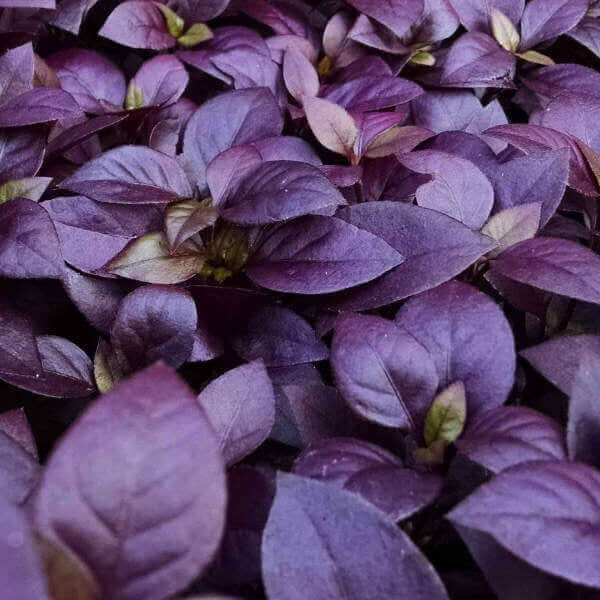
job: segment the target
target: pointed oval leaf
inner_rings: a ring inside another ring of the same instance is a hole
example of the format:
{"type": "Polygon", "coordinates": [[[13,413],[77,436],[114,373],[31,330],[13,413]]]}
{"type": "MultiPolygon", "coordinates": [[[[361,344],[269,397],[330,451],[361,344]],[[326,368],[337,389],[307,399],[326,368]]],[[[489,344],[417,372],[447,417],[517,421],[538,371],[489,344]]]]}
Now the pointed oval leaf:
{"type": "Polygon", "coordinates": [[[541,413],[524,406],[501,406],[482,413],[468,424],[466,431],[456,443],[458,449],[470,459],[482,465],[494,473],[498,473],[509,467],[524,462],[540,460],[566,460],[563,430],[554,420],[541,413]]]}
{"type": "Polygon", "coordinates": [[[400,37],[409,31],[412,26],[417,23],[424,10],[424,4],[423,0],[391,0],[382,3],[375,0],[349,0],[349,4],[359,11],[367,15],[392,30],[396,35],[400,37]]]}
{"type": "Polygon", "coordinates": [[[511,52],[515,52],[518,48],[520,41],[520,36],[515,26],[506,15],[497,9],[492,9],[490,21],[492,33],[497,42],[505,49],[511,52]]]}
{"type": "Polygon", "coordinates": [[[60,89],[40,88],[36,88],[12,99],[0,107],[0,127],[18,127],[52,122],[70,118],[80,115],[81,111],[78,104],[70,94],[60,89]]]}
{"type": "Polygon", "coordinates": [[[162,106],[176,102],[182,95],[189,81],[189,76],[183,64],[174,55],[161,55],[153,58],[143,63],[131,81],[139,88],[143,106],[162,106]]]}
{"type": "Polygon", "coordinates": [[[489,257],[495,257],[506,249],[522,241],[533,238],[537,232],[540,224],[541,206],[538,202],[529,204],[524,204],[503,210],[493,215],[481,230],[481,233],[487,235],[496,241],[498,245],[493,251],[489,253],[489,257]]]}
{"type": "Polygon", "coordinates": [[[436,396],[427,413],[424,426],[424,435],[425,443],[429,446],[435,442],[452,443],[459,437],[463,430],[466,420],[466,400],[463,382],[454,382],[436,396]]]}
{"type": "Polygon", "coordinates": [[[233,369],[211,382],[198,397],[198,401],[204,410],[216,434],[225,462],[229,465],[238,462],[257,448],[266,440],[274,424],[275,406],[273,387],[263,363],[259,360],[233,369]]]}
{"type": "Polygon", "coordinates": [[[408,537],[378,510],[352,494],[325,483],[289,474],[279,473],[277,481],[277,491],[263,537],[262,551],[263,561],[262,570],[268,597],[273,600],[299,600],[307,595],[318,600],[329,598],[374,600],[386,597],[391,590],[400,590],[411,598],[425,597],[431,600],[448,600],[445,589],[433,568],[408,537]],[[313,574],[307,580],[306,573],[313,574]]]}
{"type": "Polygon", "coordinates": [[[0,431],[0,485],[2,489],[2,495],[8,500],[16,504],[21,504],[25,502],[38,482],[40,471],[40,466],[36,459],[15,440],[5,433],[0,431]]]}
{"type": "Polygon", "coordinates": [[[486,295],[463,283],[452,281],[409,300],[399,311],[395,322],[410,333],[430,352],[436,365],[441,385],[445,386],[455,381],[462,381],[465,387],[467,402],[467,414],[471,417],[503,403],[513,385],[516,359],[515,354],[515,345],[511,328],[500,308],[486,295]],[[485,329],[480,327],[485,322],[485,329]]]}
{"type": "Polygon", "coordinates": [[[97,576],[104,596],[128,599],[159,599],[169,597],[188,585],[207,565],[218,546],[223,529],[226,491],[223,465],[214,435],[192,392],[170,368],[159,364],[140,372],[98,399],[76,423],[51,454],[35,502],[35,523],[43,535],[61,542],[82,559],[97,576]],[[110,430],[110,444],[106,444],[106,430],[110,430]],[[169,539],[168,550],[163,544],[169,539]]]}
{"type": "Polygon", "coordinates": [[[4,104],[13,98],[25,93],[33,88],[34,67],[34,54],[31,42],[8,50],[0,57],[0,104],[4,104]]]}
{"type": "Polygon", "coordinates": [[[358,315],[344,315],[337,320],[332,345],[331,364],[337,387],[350,406],[357,414],[370,421],[386,426],[414,430],[418,436],[425,420],[425,416],[438,386],[438,379],[434,363],[426,350],[411,336],[391,322],[378,317],[358,315]]]}
{"type": "Polygon", "coordinates": [[[319,78],[317,72],[312,64],[304,54],[297,50],[290,49],[285,52],[283,60],[283,75],[286,86],[292,97],[302,104],[304,96],[313,97],[317,95],[319,90],[319,78]]]}

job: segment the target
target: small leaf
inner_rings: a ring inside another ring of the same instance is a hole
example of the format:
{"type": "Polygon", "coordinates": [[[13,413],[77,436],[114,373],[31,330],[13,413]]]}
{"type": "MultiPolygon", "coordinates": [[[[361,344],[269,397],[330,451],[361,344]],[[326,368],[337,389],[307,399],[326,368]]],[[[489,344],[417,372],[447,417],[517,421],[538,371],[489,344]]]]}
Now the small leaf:
{"type": "Polygon", "coordinates": [[[167,6],[163,4],[159,3],[154,3],[162,13],[165,19],[168,31],[173,37],[177,38],[183,33],[184,27],[184,20],[171,9],[167,6]]]}
{"type": "Polygon", "coordinates": [[[549,57],[539,52],[533,50],[529,50],[522,53],[517,53],[516,56],[531,63],[543,65],[547,66],[555,64],[553,60],[549,57]]]}
{"type": "Polygon", "coordinates": [[[8,181],[0,186],[0,204],[18,197],[26,198],[34,201],[38,201],[46,190],[52,179],[47,177],[31,177],[23,179],[8,181]]]}
{"type": "Polygon", "coordinates": [[[436,62],[435,56],[429,52],[420,51],[411,56],[410,62],[417,65],[426,66],[434,66],[436,62]]]}
{"type": "Polygon", "coordinates": [[[286,87],[293,98],[302,103],[304,96],[313,97],[317,95],[319,90],[319,76],[312,64],[304,54],[298,50],[290,49],[285,52],[283,59],[283,75],[286,87]]]}
{"type": "Polygon", "coordinates": [[[522,241],[533,238],[537,232],[540,222],[541,208],[541,204],[537,203],[532,203],[515,206],[499,212],[492,217],[490,219],[482,229],[481,233],[489,236],[498,242],[498,247],[488,253],[488,257],[495,257],[507,248],[522,241]]]}
{"type": "Polygon", "coordinates": [[[459,437],[463,430],[466,420],[466,402],[465,389],[463,383],[459,381],[453,383],[436,396],[426,416],[424,430],[424,437],[427,445],[429,446],[435,442],[442,441],[448,443],[452,443],[459,437]]]}
{"type": "Polygon", "coordinates": [[[204,229],[213,225],[216,221],[218,217],[218,210],[210,204],[210,200],[201,202],[191,199],[172,204],[167,207],[165,214],[165,228],[166,234],[171,250],[175,251],[185,242],[190,238],[204,229]]]}
{"type": "Polygon", "coordinates": [[[309,125],[317,140],[328,149],[351,158],[354,144],[358,134],[358,128],[353,118],[345,109],[338,105],[323,99],[313,97],[304,99],[304,108],[309,125]]]}
{"type": "Polygon", "coordinates": [[[187,48],[190,48],[200,43],[211,39],[214,37],[211,29],[205,23],[195,23],[182,35],[177,38],[177,43],[187,48]]]}
{"type": "Polygon", "coordinates": [[[135,80],[131,80],[128,86],[126,94],[125,103],[125,107],[127,110],[131,110],[143,107],[144,103],[143,91],[135,82],[135,80]]]}
{"type": "Polygon", "coordinates": [[[106,393],[126,375],[130,369],[123,357],[119,356],[108,342],[101,339],[98,344],[94,359],[94,379],[100,393],[106,393]]]}
{"type": "Polygon", "coordinates": [[[520,35],[512,22],[504,13],[499,10],[494,8],[491,12],[491,27],[493,35],[497,42],[505,49],[511,52],[515,52],[519,46],[520,40],[520,35]]]}
{"type": "Polygon", "coordinates": [[[182,282],[201,272],[206,259],[202,253],[202,247],[190,240],[180,248],[180,253],[171,255],[169,251],[167,238],[162,232],[155,232],[143,236],[133,241],[103,268],[109,272],[119,276],[149,283],[164,284],[170,284],[182,282]]]}

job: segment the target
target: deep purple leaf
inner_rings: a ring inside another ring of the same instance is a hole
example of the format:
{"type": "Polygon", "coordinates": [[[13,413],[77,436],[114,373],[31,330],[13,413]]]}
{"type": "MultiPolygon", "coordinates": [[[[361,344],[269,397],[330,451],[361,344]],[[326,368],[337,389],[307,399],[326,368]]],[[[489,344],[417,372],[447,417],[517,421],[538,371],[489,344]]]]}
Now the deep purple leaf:
{"type": "Polygon", "coordinates": [[[193,344],[193,337],[197,327],[197,315],[195,303],[189,293],[176,287],[160,286],[143,286],[132,292],[124,298],[120,305],[111,328],[110,337],[113,348],[124,356],[133,369],[137,369],[161,360],[175,368],[183,364],[190,356],[193,344]]]}
{"type": "Polygon", "coordinates": [[[80,113],[79,105],[70,94],[62,90],[46,88],[35,88],[8,101],[0,107],[0,127],[17,127],[50,122],[72,117],[80,113]]]}
{"type": "Polygon", "coordinates": [[[38,458],[38,452],[36,442],[27,417],[23,408],[19,408],[7,411],[0,414],[0,431],[2,431],[30,454],[37,462],[38,458]]]}
{"type": "Polygon", "coordinates": [[[413,430],[418,435],[421,431],[425,416],[438,386],[438,378],[435,366],[426,349],[409,334],[391,322],[378,317],[357,315],[343,315],[336,322],[331,354],[331,364],[337,387],[349,405],[357,414],[370,421],[386,426],[413,430]]]}
{"type": "Polygon", "coordinates": [[[256,88],[225,93],[205,103],[194,113],[187,126],[184,139],[183,156],[192,171],[195,183],[201,191],[206,191],[206,167],[215,156],[231,147],[274,136],[280,135],[283,128],[283,120],[278,106],[271,92],[265,88],[256,88]]]}
{"type": "Polygon", "coordinates": [[[541,570],[583,585],[599,587],[600,581],[595,564],[599,552],[598,529],[600,525],[600,477],[595,469],[582,464],[563,461],[536,461],[515,466],[501,473],[478,489],[448,515],[454,524],[487,533],[510,552],[541,570]],[[544,543],[538,543],[543,537],[544,543]]]}
{"type": "Polygon", "coordinates": [[[283,74],[286,86],[291,96],[299,102],[302,103],[303,96],[317,96],[319,89],[319,80],[318,73],[305,55],[297,50],[289,50],[285,52],[283,62],[283,74]]]}
{"type": "Polygon", "coordinates": [[[329,354],[327,346],[317,338],[315,332],[307,322],[294,312],[286,308],[273,306],[257,311],[243,327],[236,331],[233,341],[234,348],[241,357],[248,361],[261,359],[267,367],[287,366],[327,359],[329,354]]]}
{"type": "Polygon", "coordinates": [[[397,324],[406,330],[429,351],[437,368],[441,388],[455,381],[462,381],[466,389],[467,405],[467,414],[473,417],[488,409],[501,405],[506,399],[513,385],[516,361],[513,334],[509,324],[499,307],[486,295],[463,283],[453,281],[426,292],[410,300],[401,308],[396,317],[397,324]],[[485,329],[479,326],[485,322],[485,329]]]}
{"type": "Polygon", "coordinates": [[[111,13],[99,32],[101,36],[128,47],[152,50],[166,50],[174,46],[176,41],[167,29],[166,20],[156,3],[140,0],[133,0],[120,3],[111,13]]]}
{"type": "Polygon", "coordinates": [[[352,494],[324,483],[288,474],[279,473],[275,500],[264,532],[262,549],[263,563],[263,576],[268,596],[273,600],[294,600],[306,597],[307,592],[312,598],[360,598],[364,600],[375,600],[389,595],[389,590],[398,590],[412,598],[425,597],[431,600],[448,599],[446,592],[433,568],[407,536],[380,512],[352,494]],[[308,580],[305,573],[312,573],[308,580]]]}
{"type": "Polygon", "coordinates": [[[524,406],[502,406],[484,412],[469,423],[464,434],[456,443],[458,449],[472,460],[482,465],[494,473],[523,462],[539,460],[566,460],[563,430],[554,420],[538,412],[524,406]]]}
{"type": "Polygon", "coordinates": [[[184,171],[174,159],[163,154],[142,146],[122,146],[107,152],[85,164],[66,180],[62,182],[61,187],[70,191],[83,194],[98,201],[121,204],[141,204],[166,203],[192,196],[192,191],[184,171]]]}
{"type": "Polygon", "coordinates": [[[96,4],[98,0],[62,0],[52,18],[52,24],[75,35],[78,34],[82,23],[91,8],[96,4]]]}
{"type": "Polygon", "coordinates": [[[221,215],[224,219],[242,225],[264,225],[309,214],[333,213],[337,206],[346,204],[345,199],[321,172],[314,166],[294,161],[281,160],[263,163],[246,175],[235,190],[220,208],[221,215]]]}
{"type": "Polygon", "coordinates": [[[43,132],[34,128],[25,128],[23,129],[11,129],[0,132],[0,181],[4,182],[12,180],[16,180],[36,175],[43,161],[45,150],[45,136],[43,132]]]}
{"type": "Polygon", "coordinates": [[[492,269],[509,278],[549,292],[593,303],[600,304],[600,257],[580,244],[565,239],[540,237],[522,242],[506,250],[492,262],[492,269]]]}
{"type": "Polygon", "coordinates": [[[218,546],[223,528],[226,492],[224,472],[215,437],[191,390],[166,366],[159,364],[137,374],[98,399],[76,423],[52,453],[35,500],[35,519],[38,529],[51,539],[58,539],[84,560],[97,576],[104,595],[132,599],[158,599],[168,597],[186,586],[209,562],[218,546]],[[111,438],[110,444],[104,444],[107,429],[111,438]]]}
{"type": "Polygon", "coordinates": [[[368,232],[336,218],[319,216],[308,216],[296,220],[279,228],[263,243],[246,268],[247,273],[254,282],[266,288],[285,292],[305,294],[322,294],[352,287],[370,281],[403,262],[403,257],[383,240],[368,232]]]}
{"type": "Polygon", "coordinates": [[[124,75],[115,64],[99,53],[85,49],[71,49],[61,51],[51,55],[46,59],[49,65],[56,73],[60,81],[61,87],[75,98],[82,110],[95,114],[105,113],[107,105],[122,108],[126,90],[126,83],[124,75]]]}
{"type": "Polygon", "coordinates": [[[34,54],[32,45],[28,43],[5,52],[0,58],[0,104],[4,104],[16,97],[31,90],[33,86],[34,66],[34,54]]]}
{"type": "Polygon", "coordinates": [[[62,272],[63,264],[58,237],[50,216],[47,211],[34,201],[22,198],[17,198],[0,205],[0,275],[5,277],[20,278],[60,278],[62,272]]]}
{"type": "Polygon", "coordinates": [[[2,495],[8,500],[17,504],[24,503],[37,483],[41,469],[36,459],[15,440],[5,433],[0,431],[0,484],[2,488],[2,495]]]}
{"type": "Polygon", "coordinates": [[[397,202],[378,202],[352,206],[339,212],[337,216],[356,226],[380,237],[406,257],[404,262],[372,283],[344,293],[332,298],[332,305],[349,310],[362,310],[379,307],[427,290],[451,279],[493,248],[494,244],[492,239],[473,231],[451,218],[432,210],[397,202]]]}
{"type": "Polygon", "coordinates": [[[198,397],[198,401],[204,410],[218,440],[220,449],[227,464],[236,463],[256,449],[268,437],[274,423],[275,413],[275,403],[273,387],[263,363],[259,360],[229,371],[209,384],[198,397]]]}
{"type": "Polygon", "coordinates": [[[581,44],[597,56],[600,56],[600,19],[589,17],[584,17],[575,28],[570,30],[567,35],[581,44]]]}
{"type": "Polygon", "coordinates": [[[161,55],[153,58],[143,63],[129,84],[138,86],[141,91],[143,106],[160,106],[174,103],[180,98],[188,84],[189,77],[182,63],[174,55],[161,55]]]}
{"type": "Polygon", "coordinates": [[[525,6],[525,0],[487,0],[483,2],[480,0],[449,0],[459,17],[462,24],[469,30],[482,31],[486,32],[490,31],[489,22],[492,9],[500,10],[503,13],[515,24],[519,23],[525,6]]]}
{"type": "Polygon", "coordinates": [[[424,4],[423,0],[410,0],[406,1],[396,0],[391,0],[383,3],[376,0],[350,0],[347,2],[360,12],[365,14],[391,29],[397,36],[401,36],[408,32],[413,25],[420,19],[424,10],[424,4]]]}

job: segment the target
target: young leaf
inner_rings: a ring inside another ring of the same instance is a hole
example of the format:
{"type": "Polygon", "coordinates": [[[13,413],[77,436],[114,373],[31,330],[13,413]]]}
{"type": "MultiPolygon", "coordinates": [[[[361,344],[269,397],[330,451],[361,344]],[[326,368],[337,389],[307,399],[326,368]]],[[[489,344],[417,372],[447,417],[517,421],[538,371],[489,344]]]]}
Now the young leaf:
{"type": "Polygon", "coordinates": [[[98,578],[103,597],[144,598],[167,598],[188,585],[209,563],[218,547],[224,524],[226,495],[224,469],[215,437],[192,392],[172,370],[163,364],[158,364],[137,374],[98,399],[75,423],[51,455],[35,500],[34,515],[36,526],[43,536],[61,542],[82,559],[98,578]],[[110,430],[111,444],[99,443],[107,434],[110,430]],[[165,554],[164,539],[169,539],[169,552],[165,554]],[[62,526],[68,521],[68,530],[62,526]]]}
{"type": "Polygon", "coordinates": [[[185,48],[191,48],[214,37],[212,30],[204,23],[195,23],[183,34],[178,37],[177,43],[185,48]]]}
{"type": "Polygon", "coordinates": [[[353,494],[324,483],[289,474],[279,473],[275,500],[263,535],[262,554],[263,559],[262,570],[268,597],[273,600],[300,600],[308,595],[313,598],[360,598],[364,600],[376,600],[386,597],[390,590],[398,590],[412,598],[425,597],[431,600],[448,600],[445,589],[432,567],[401,529],[397,527],[377,509],[369,505],[353,494]],[[306,573],[311,573],[312,577],[306,579],[306,573]]]}
{"type": "Polygon", "coordinates": [[[329,150],[345,156],[350,159],[352,155],[352,150],[358,134],[358,129],[353,118],[345,109],[330,101],[314,97],[304,98],[303,105],[310,128],[319,142],[329,150]]]}
{"type": "Polygon", "coordinates": [[[491,12],[490,22],[493,35],[497,42],[506,50],[510,52],[514,52],[518,49],[520,41],[520,36],[515,26],[507,16],[499,10],[494,8],[491,12]]]}
{"type": "Polygon", "coordinates": [[[218,210],[206,201],[202,202],[192,199],[169,205],[165,212],[165,230],[169,245],[172,251],[176,251],[179,247],[193,236],[203,230],[215,224],[218,217],[218,210]]]}
{"type": "Polygon", "coordinates": [[[319,77],[311,62],[306,57],[304,54],[296,50],[289,50],[285,52],[283,60],[283,75],[286,86],[292,97],[302,104],[305,96],[312,97],[317,96],[319,89],[319,77]]]}
{"type": "Polygon", "coordinates": [[[256,361],[229,371],[209,384],[198,397],[198,401],[204,410],[216,434],[225,462],[229,465],[238,462],[261,445],[268,436],[274,424],[275,404],[273,388],[269,377],[262,361],[256,361]]]}
{"type": "Polygon", "coordinates": [[[378,317],[357,315],[343,315],[336,322],[331,354],[331,366],[338,389],[349,405],[357,414],[368,420],[385,426],[420,431],[428,408],[438,386],[438,379],[433,361],[425,349],[411,336],[391,322],[378,317]]]}
{"type": "Polygon", "coordinates": [[[538,202],[537,203],[524,204],[509,208],[497,213],[491,217],[481,230],[481,233],[487,235],[497,241],[498,247],[491,251],[488,256],[495,257],[503,251],[517,243],[534,237],[538,230],[540,222],[541,206],[538,202]]]}
{"type": "Polygon", "coordinates": [[[459,381],[450,385],[436,396],[426,415],[424,429],[424,439],[428,446],[436,442],[452,443],[461,435],[466,421],[467,409],[464,384],[459,381]]]}
{"type": "Polygon", "coordinates": [[[184,20],[178,15],[174,11],[164,4],[156,2],[156,6],[160,11],[163,15],[166,22],[167,29],[174,38],[178,38],[183,32],[184,28],[184,20]]]}
{"type": "Polygon", "coordinates": [[[189,76],[183,64],[174,55],[161,55],[144,62],[131,81],[130,86],[134,85],[139,89],[137,101],[142,100],[140,106],[163,106],[175,103],[183,94],[189,82],[189,76]]]}
{"type": "Polygon", "coordinates": [[[45,177],[32,177],[30,178],[9,181],[0,185],[0,204],[18,197],[26,198],[31,200],[38,201],[44,193],[53,178],[45,177]]]}

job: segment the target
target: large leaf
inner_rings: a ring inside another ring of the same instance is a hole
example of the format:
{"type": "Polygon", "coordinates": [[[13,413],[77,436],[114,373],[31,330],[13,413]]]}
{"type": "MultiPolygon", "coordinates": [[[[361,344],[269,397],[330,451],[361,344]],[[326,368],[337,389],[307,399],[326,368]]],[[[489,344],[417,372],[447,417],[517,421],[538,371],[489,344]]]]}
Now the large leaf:
{"type": "Polygon", "coordinates": [[[138,369],[161,359],[176,369],[188,359],[192,351],[193,337],[198,325],[196,307],[192,298],[186,291],[175,287],[159,286],[143,286],[135,290],[125,297],[121,303],[112,325],[110,335],[113,348],[122,354],[133,369],[138,369]]]}
{"type": "Polygon", "coordinates": [[[296,220],[279,228],[260,247],[246,268],[247,273],[254,282],[269,289],[286,292],[305,294],[322,294],[352,287],[374,279],[402,262],[404,258],[383,240],[368,232],[336,218],[320,216],[308,216],[296,220]]]}
{"type": "Polygon", "coordinates": [[[202,192],[206,190],[206,167],[215,156],[231,147],[274,136],[280,135],[283,128],[283,121],[280,110],[272,93],[267,88],[253,88],[221,94],[203,104],[192,116],[186,128],[183,147],[183,156],[192,171],[195,183],[202,192]]]}
{"type": "Polygon", "coordinates": [[[446,214],[473,229],[480,229],[487,219],[492,209],[494,198],[493,188],[484,174],[472,162],[447,154],[430,150],[409,153],[400,158],[401,163],[408,168],[418,173],[433,175],[433,180],[420,186],[416,194],[416,198],[419,205],[446,214]]]}
{"type": "Polygon", "coordinates": [[[31,44],[28,43],[6,51],[0,58],[0,104],[4,104],[13,98],[18,96],[32,89],[33,85],[34,67],[34,52],[31,44]]]}
{"type": "Polygon", "coordinates": [[[363,418],[385,426],[412,430],[418,434],[422,429],[426,414],[438,386],[438,378],[435,366],[427,351],[409,334],[390,321],[375,316],[345,315],[337,319],[332,345],[331,364],[337,387],[352,409],[363,418]]]}
{"type": "Polygon", "coordinates": [[[401,591],[407,598],[435,600],[448,599],[445,589],[432,567],[404,532],[398,528],[378,510],[352,494],[325,483],[281,472],[278,476],[275,500],[264,532],[262,550],[263,561],[262,570],[268,596],[272,600],[300,600],[309,596],[317,600],[336,598],[347,600],[378,600],[401,591]]]}
{"type": "Polygon", "coordinates": [[[51,122],[71,118],[80,114],[81,110],[73,97],[63,90],[39,87],[25,93],[10,100],[0,107],[0,127],[18,127],[51,122]]]}
{"type": "Polygon", "coordinates": [[[175,46],[176,40],[168,30],[166,20],[158,6],[158,3],[139,0],[134,0],[121,3],[114,9],[100,30],[99,35],[118,43],[129,47],[153,50],[165,50],[175,46]]]}
{"type": "Polygon", "coordinates": [[[20,278],[60,278],[64,264],[56,231],[48,212],[33,200],[18,198],[0,205],[0,275],[5,277],[20,278]]]}
{"type": "Polygon", "coordinates": [[[470,422],[464,434],[456,443],[459,450],[472,460],[482,465],[495,474],[511,466],[524,462],[538,460],[566,460],[563,429],[556,422],[543,414],[526,407],[518,406],[503,406],[486,411],[470,422]]]}
{"type": "Polygon", "coordinates": [[[350,310],[361,310],[379,307],[427,290],[451,279],[495,246],[493,240],[470,229],[461,223],[439,212],[403,203],[386,201],[355,205],[339,212],[338,217],[381,238],[406,257],[404,262],[372,283],[331,298],[331,305],[350,310]]]}
{"type": "Polygon", "coordinates": [[[539,237],[522,242],[507,249],[492,262],[493,270],[513,280],[550,292],[593,303],[600,304],[600,257],[588,249],[575,242],[563,239],[539,237]]]}
{"type": "Polygon", "coordinates": [[[333,213],[338,205],[346,204],[346,200],[321,172],[317,167],[299,162],[281,160],[263,163],[247,175],[220,208],[221,216],[229,221],[243,225],[264,225],[308,214],[333,213]]]}
{"type": "Polygon", "coordinates": [[[536,461],[515,466],[499,474],[490,482],[480,487],[448,515],[454,524],[489,534],[508,551],[541,570],[587,586],[600,587],[600,576],[596,567],[600,549],[600,474],[594,469],[583,464],[564,461],[536,461]]]}
{"type": "Polygon", "coordinates": [[[77,193],[84,194],[88,197],[99,201],[124,204],[139,204],[166,203],[192,196],[192,191],[184,171],[175,159],[146,147],[129,145],[115,148],[88,162],[77,170],[72,176],[62,182],[61,188],[77,193]]]}
{"type": "Polygon", "coordinates": [[[256,361],[231,370],[211,382],[198,397],[198,401],[203,408],[211,424],[219,442],[219,447],[227,464],[236,463],[255,450],[268,436],[274,423],[275,407],[273,387],[262,361],[256,361]]]}
{"type": "Polygon", "coordinates": [[[75,424],[52,453],[35,500],[35,520],[37,528],[48,538],[58,540],[84,560],[98,578],[104,596],[128,599],[163,599],[171,596],[194,579],[210,561],[218,545],[223,530],[226,491],[223,466],[215,437],[193,394],[171,369],[159,364],[139,373],[99,398],[75,424]],[[106,431],[110,431],[110,443],[106,443],[106,431]]]}
{"type": "Polygon", "coordinates": [[[100,268],[124,249],[128,243],[147,232],[159,229],[161,225],[161,215],[159,209],[154,205],[137,206],[121,205],[97,202],[81,195],[55,198],[42,204],[52,218],[58,234],[64,260],[79,269],[91,273],[100,268]]]}
{"type": "Polygon", "coordinates": [[[462,381],[466,389],[467,413],[471,418],[488,409],[502,405],[513,385],[516,359],[512,330],[501,310],[488,296],[461,282],[452,281],[411,299],[400,309],[396,317],[396,323],[415,337],[431,354],[437,369],[441,386],[446,386],[455,381],[462,381]]]}

